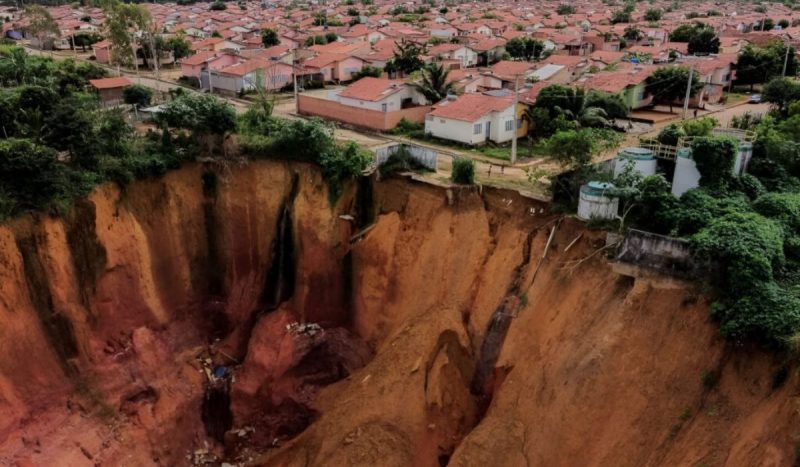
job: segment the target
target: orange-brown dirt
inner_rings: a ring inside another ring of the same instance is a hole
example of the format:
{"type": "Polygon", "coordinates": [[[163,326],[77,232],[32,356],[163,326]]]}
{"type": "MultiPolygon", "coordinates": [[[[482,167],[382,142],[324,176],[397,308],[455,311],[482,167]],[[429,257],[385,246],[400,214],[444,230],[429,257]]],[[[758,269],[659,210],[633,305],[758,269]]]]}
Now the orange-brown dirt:
{"type": "Polygon", "coordinates": [[[793,465],[800,439],[797,426],[799,375],[780,356],[722,341],[698,286],[655,276],[627,277],[616,273],[603,254],[604,237],[577,222],[547,213],[546,206],[505,191],[434,187],[397,178],[375,183],[370,197],[361,196],[354,184],[333,204],[318,171],[307,165],[260,161],[222,173],[214,191],[204,184],[204,167],[192,164],[156,180],[135,183],[122,191],[111,185],[102,187],[63,218],[25,217],[0,227],[0,466],[129,466],[215,464],[436,466],[487,465],[793,465]],[[232,368],[229,412],[233,424],[222,442],[209,437],[205,364],[232,368]],[[290,276],[276,281],[276,257],[290,250],[290,276]],[[365,199],[377,210],[371,230],[353,238],[364,225],[365,199]],[[292,249],[286,250],[280,220],[289,219],[292,249]],[[545,259],[543,255],[552,228],[556,230],[545,259]]]}

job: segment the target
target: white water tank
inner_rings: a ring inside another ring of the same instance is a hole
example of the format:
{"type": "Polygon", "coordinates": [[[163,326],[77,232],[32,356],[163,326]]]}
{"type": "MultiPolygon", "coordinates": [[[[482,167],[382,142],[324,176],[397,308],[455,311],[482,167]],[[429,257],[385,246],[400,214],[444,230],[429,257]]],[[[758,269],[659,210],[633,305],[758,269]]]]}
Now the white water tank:
{"type": "Polygon", "coordinates": [[[745,172],[747,166],[752,156],[753,147],[752,143],[746,142],[741,142],[739,145],[739,151],[738,151],[734,167],[734,175],[740,175],[745,172]]]}
{"type": "Polygon", "coordinates": [[[585,220],[598,219],[612,219],[616,218],[618,211],[618,199],[610,194],[614,187],[611,183],[591,181],[581,187],[580,191],[578,209],[578,217],[585,220]]]}
{"type": "Polygon", "coordinates": [[[691,151],[687,148],[682,148],[677,150],[675,169],[672,184],[672,194],[677,197],[681,196],[688,190],[698,187],[701,176],[691,155],[691,151]]]}
{"type": "Polygon", "coordinates": [[[655,175],[656,171],[657,161],[653,152],[647,149],[636,147],[629,147],[621,150],[615,160],[614,173],[615,177],[619,176],[625,169],[628,164],[633,164],[633,170],[645,177],[655,175]]]}

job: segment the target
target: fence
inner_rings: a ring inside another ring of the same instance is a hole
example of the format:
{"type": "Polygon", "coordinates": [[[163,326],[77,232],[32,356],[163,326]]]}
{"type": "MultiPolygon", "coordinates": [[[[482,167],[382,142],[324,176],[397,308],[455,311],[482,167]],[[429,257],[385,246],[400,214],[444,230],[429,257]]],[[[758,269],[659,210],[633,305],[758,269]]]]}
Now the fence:
{"type": "Polygon", "coordinates": [[[298,114],[317,116],[364,128],[381,131],[386,131],[392,129],[404,118],[409,121],[420,123],[424,122],[425,115],[431,110],[430,106],[413,107],[396,111],[384,112],[347,106],[335,101],[301,94],[298,98],[298,114]]]}
{"type": "Polygon", "coordinates": [[[435,172],[438,166],[438,153],[431,149],[424,147],[411,144],[406,144],[396,143],[391,145],[376,149],[376,162],[377,166],[382,165],[392,155],[401,150],[405,150],[414,160],[423,166],[435,172]]]}
{"type": "Polygon", "coordinates": [[[695,266],[688,241],[638,230],[631,229],[626,234],[617,252],[616,259],[618,261],[652,269],[668,274],[688,276],[694,271],[695,266]]]}

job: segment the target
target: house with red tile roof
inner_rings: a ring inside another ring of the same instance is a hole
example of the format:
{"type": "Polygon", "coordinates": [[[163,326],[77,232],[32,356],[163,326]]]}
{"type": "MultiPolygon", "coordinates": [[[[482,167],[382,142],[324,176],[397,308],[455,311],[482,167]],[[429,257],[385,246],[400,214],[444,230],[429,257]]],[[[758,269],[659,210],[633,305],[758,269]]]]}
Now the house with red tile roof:
{"type": "Polygon", "coordinates": [[[105,106],[112,106],[122,104],[123,100],[123,89],[133,84],[128,78],[121,76],[122,77],[117,77],[97,79],[88,81],[98,95],[101,103],[105,106]]]}
{"type": "Polygon", "coordinates": [[[258,89],[277,90],[291,85],[293,78],[293,67],[284,63],[255,58],[238,63],[224,68],[205,70],[201,76],[202,87],[231,94],[246,92],[258,89]]]}
{"type": "Polygon", "coordinates": [[[438,61],[445,60],[456,60],[460,63],[462,68],[465,68],[477,65],[478,57],[478,53],[469,47],[459,44],[440,44],[429,48],[428,55],[438,61]]]}
{"type": "Polygon", "coordinates": [[[360,70],[364,65],[364,61],[356,56],[352,55],[332,53],[322,53],[314,57],[304,61],[302,65],[305,70],[321,75],[324,82],[339,82],[350,81],[352,78],[352,74],[360,70]]]}
{"type": "Polygon", "coordinates": [[[497,97],[483,94],[464,94],[459,96],[450,96],[436,104],[425,120],[425,132],[435,137],[472,145],[479,145],[491,141],[498,143],[508,142],[512,139],[515,132],[520,133],[523,129],[519,109],[515,108],[512,96],[497,97]]]}
{"type": "Polygon", "coordinates": [[[607,72],[602,72],[585,77],[576,83],[587,90],[592,90],[620,95],[632,111],[651,105],[654,98],[647,85],[647,80],[658,67],[652,66],[641,66],[636,68],[607,72]]]}

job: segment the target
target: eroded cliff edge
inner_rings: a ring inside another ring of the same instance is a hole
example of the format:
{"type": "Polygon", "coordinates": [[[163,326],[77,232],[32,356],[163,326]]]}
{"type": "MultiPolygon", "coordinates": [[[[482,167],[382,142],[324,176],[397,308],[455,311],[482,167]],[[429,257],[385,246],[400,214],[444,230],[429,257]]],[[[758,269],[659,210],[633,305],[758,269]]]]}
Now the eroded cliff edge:
{"type": "Polygon", "coordinates": [[[230,397],[230,424],[245,440],[224,439],[230,455],[256,464],[305,465],[789,465],[795,460],[798,376],[773,355],[731,347],[721,339],[697,287],[656,279],[631,279],[615,274],[602,254],[588,257],[604,244],[602,235],[548,213],[546,206],[503,191],[438,188],[401,179],[351,185],[334,204],[317,170],[308,165],[263,161],[213,174],[195,163],[156,180],[134,183],[123,192],[111,185],[103,186],[62,220],[41,216],[20,219],[0,228],[0,460],[23,465],[180,465],[198,461],[190,453],[214,443],[204,419],[205,378],[198,355],[235,370],[230,397]],[[294,322],[319,324],[323,334],[289,331],[294,322]],[[541,259],[553,227],[557,226],[546,258],[541,259]],[[787,382],[774,384],[783,371],[787,382]]]}

